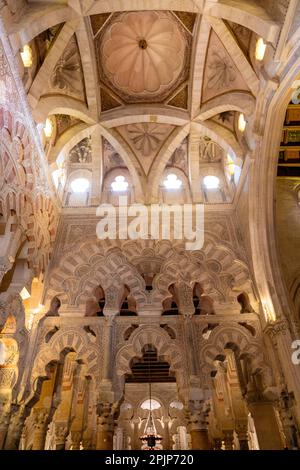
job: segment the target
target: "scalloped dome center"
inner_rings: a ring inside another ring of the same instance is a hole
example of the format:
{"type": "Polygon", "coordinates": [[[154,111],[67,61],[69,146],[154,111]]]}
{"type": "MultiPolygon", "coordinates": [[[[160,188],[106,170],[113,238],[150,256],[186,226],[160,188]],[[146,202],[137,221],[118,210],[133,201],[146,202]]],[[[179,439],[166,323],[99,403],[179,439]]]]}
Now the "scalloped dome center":
{"type": "Polygon", "coordinates": [[[107,27],[101,41],[102,65],[105,74],[114,87],[130,95],[141,96],[157,94],[165,91],[173,86],[181,75],[185,62],[185,54],[187,50],[187,40],[177,21],[165,12],[146,11],[148,12],[132,12],[118,16],[107,27]]]}
{"type": "Polygon", "coordinates": [[[144,50],[148,47],[147,41],[144,39],[140,39],[139,42],[139,47],[144,50]]]}

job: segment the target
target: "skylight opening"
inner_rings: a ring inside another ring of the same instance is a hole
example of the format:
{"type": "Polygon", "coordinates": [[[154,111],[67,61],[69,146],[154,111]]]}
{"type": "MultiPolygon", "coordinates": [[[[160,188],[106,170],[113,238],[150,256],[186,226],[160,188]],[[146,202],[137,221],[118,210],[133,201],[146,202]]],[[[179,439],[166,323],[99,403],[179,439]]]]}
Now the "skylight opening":
{"type": "Polygon", "coordinates": [[[115,180],[111,183],[111,187],[113,191],[118,192],[127,191],[128,187],[128,183],[125,178],[124,176],[120,175],[115,178],[115,180]]]}
{"type": "Polygon", "coordinates": [[[166,189],[180,189],[182,185],[182,181],[179,179],[178,178],[176,174],[171,174],[173,173],[169,174],[168,174],[166,179],[165,179],[163,183],[166,189]]]}
{"type": "Polygon", "coordinates": [[[210,175],[206,176],[205,176],[203,180],[204,186],[208,189],[218,189],[220,184],[220,181],[218,177],[210,175]]]}
{"type": "Polygon", "coordinates": [[[82,193],[86,192],[89,188],[90,184],[87,178],[75,178],[71,183],[71,188],[74,193],[82,193]]]}

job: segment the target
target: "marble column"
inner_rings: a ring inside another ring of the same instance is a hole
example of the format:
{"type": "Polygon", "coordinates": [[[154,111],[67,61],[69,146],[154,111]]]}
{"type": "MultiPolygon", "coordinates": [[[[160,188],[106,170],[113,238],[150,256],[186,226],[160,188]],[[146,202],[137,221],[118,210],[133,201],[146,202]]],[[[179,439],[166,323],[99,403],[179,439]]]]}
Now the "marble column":
{"type": "Polygon", "coordinates": [[[187,412],[188,430],[191,436],[191,445],[193,450],[207,450],[211,449],[211,444],[209,440],[208,433],[208,416],[210,409],[210,401],[194,400],[189,400],[189,408],[187,412]]]}
{"type": "Polygon", "coordinates": [[[9,426],[5,442],[4,450],[18,450],[19,448],[22,433],[27,415],[26,411],[24,407],[19,407],[19,406],[12,410],[9,426]]]}
{"type": "Polygon", "coordinates": [[[222,448],[222,439],[220,438],[215,438],[214,441],[214,449],[217,450],[221,450],[222,448]]]}
{"type": "Polygon", "coordinates": [[[97,433],[96,450],[113,450],[113,446],[114,424],[115,424],[114,419],[114,409],[112,403],[102,403],[98,405],[97,429],[97,433]]]}
{"type": "Polygon", "coordinates": [[[68,427],[67,423],[59,423],[55,422],[55,440],[56,450],[65,450],[66,439],[68,434],[68,427]]]}
{"type": "Polygon", "coordinates": [[[2,407],[0,407],[0,450],[3,449],[7,433],[10,418],[10,414],[9,410],[6,410],[2,407]]]}
{"type": "Polygon", "coordinates": [[[231,429],[226,429],[228,430],[223,430],[223,438],[224,442],[225,450],[233,450],[233,430],[231,429]]]}
{"type": "Polygon", "coordinates": [[[244,421],[246,422],[242,422],[236,423],[235,427],[235,431],[237,434],[238,439],[240,447],[240,450],[249,450],[249,445],[248,426],[248,421],[244,421]]]}
{"type": "Polygon", "coordinates": [[[257,436],[258,441],[260,450],[282,450],[284,446],[278,424],[278,421],[276,416],[274,407],[272,402],[268,401],[256,401],[248,403],[248,407],[253,419],[257,436]]]}
{"type": "Polygon", "coordinates": [[[32,450],[44,450],[47,431],[49,422],[48,421],[49,417],[48,410],[43,408],[33,409],[33,435],[32,450]]]}
{"type": "Polygon", "coordinates": [[[72,450],[80,450],[80,445],[82,434],[82,432],[80,431],[71,431],[71,438],[72,446],[72,450]]]}

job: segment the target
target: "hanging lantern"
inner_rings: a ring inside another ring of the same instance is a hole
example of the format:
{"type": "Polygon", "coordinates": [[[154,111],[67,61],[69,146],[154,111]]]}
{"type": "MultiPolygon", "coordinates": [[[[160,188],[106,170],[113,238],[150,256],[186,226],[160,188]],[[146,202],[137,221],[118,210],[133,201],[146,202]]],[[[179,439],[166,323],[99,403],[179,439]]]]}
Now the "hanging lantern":
{"type": "Polygon", "coordinates": [[[157,445],[162,441],[162,436],[158,435],[157,433],[152,414],[152,406],[151,389],[150,374],[150,370],[149,373],[149,390],[150,404],[149,415],[146,423],[145,430],[144,434],[138,438],[143,442],[144,446],[144,450],[154,450],[158,449],[157,445]]]}

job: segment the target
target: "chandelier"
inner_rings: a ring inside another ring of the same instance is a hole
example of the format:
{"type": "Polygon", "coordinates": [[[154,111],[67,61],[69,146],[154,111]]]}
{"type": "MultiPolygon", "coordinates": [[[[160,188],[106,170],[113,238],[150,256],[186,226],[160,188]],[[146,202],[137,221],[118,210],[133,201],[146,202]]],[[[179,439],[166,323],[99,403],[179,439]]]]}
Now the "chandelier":
{"type": "Polygon", "coordinates": [[[144,434],[138,438],[142,441],[144,450],[156,450],[160,449],[159,445],[162,440],[162,436],[157,433],[154,421],[152,414],[152,397],[150,369],[150,362],[149,365],[148,371],[149,377],[149,404],[150,402],[149,411],[149,415],[146,423],[145,430],[144,434]]]}

